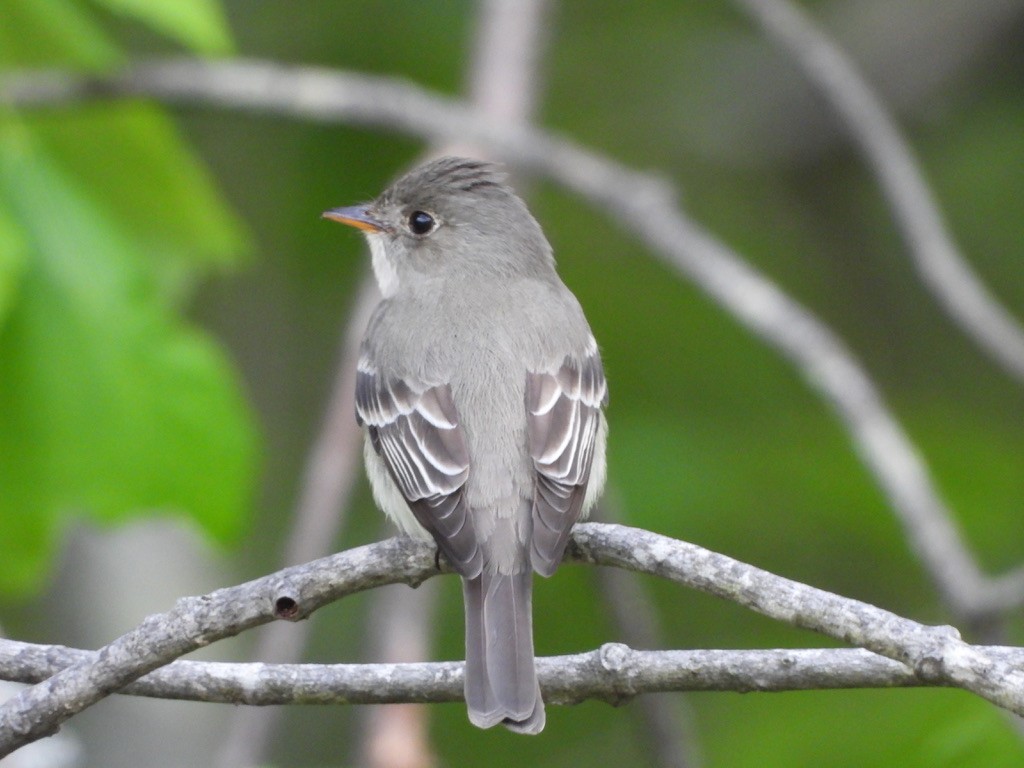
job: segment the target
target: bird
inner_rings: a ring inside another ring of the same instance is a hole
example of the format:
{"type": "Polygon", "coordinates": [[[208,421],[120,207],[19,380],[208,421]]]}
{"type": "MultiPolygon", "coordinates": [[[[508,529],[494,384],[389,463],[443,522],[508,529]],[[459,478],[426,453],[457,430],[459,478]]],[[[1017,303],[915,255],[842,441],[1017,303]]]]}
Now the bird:
{"type": "Polygon", "coordinates": [[[537,734],[545,727],[545,708],[536,673],[532,623],[532,577],[552,575],[561,561],[574,523],[586,516],[605,483],[608,391],[598,345],[577,299],[559,278],[551,245],[500,166],[473,158],[441,157],[411,169],[368,203],[324,211],[323,217],[360,229],[368,241],[373,271],[382,297],[372,314],[361,344],[355,385],[356,419],[365,432],[364,459],[375,502],[405,535],[432,541],[462,581],[465,613],[465,697],[470,723],[484,729],[500,724],[517,733],[537,734]]]}

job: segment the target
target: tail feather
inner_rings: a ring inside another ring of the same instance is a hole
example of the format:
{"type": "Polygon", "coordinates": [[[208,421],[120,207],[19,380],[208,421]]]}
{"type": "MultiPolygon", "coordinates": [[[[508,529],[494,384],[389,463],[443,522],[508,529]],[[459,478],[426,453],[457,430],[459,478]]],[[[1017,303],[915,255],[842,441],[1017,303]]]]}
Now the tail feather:
{"type": "Polygon", "coordinates": [[[466,622],[466,653],[465,694],[471,723],[482,728],[489,728],[499,723],[516,732],[535,734],[543,729],[545,721],[544,707],[535,670],[532,630],[532,573],[528,569],[516,574],[497,574],[484,572],[480,576],[463,580],[466,622]]]}

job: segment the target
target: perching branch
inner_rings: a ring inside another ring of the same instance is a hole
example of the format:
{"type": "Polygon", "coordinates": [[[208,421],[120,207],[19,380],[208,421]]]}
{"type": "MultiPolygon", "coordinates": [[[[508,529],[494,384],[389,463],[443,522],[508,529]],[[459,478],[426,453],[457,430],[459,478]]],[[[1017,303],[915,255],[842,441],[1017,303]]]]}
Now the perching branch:
{"type": "Polygon", "coordinates": [[[940,210],[909,147],[886,108],[846,54],[796,4],[786,0],[737,0],[759,23],[770,38],[789,51],[809,79],[832,104],[868,162],[887,199],[920,276],[950,316],[997,362],[1019,381],[1024,384],[1024,331],[1018,321],[999,303],[961,255],[946,227],[940,210]]]}
{"type": "MultiPolygon", "coordinates": [[[[862,649],[678,650],[641,652],[619,643],[608,643],[590,652],[537,659],[538,674],[547,704],[569,705],[597,699],[618,705],[642,694],[691,691],[766,692],[936,686],[944,683],[924,681],[903,664],[862,649]]],[[[358,705],[396,703],[441,703],[463,700],[463,661],[383,664],[278,664],[206,662],[179,660],[148,674],[117,692],[142,697],[255,706],[284,705],[358,705]]],[[[90,650],[0,640],[0,678],[30,684],[39,682],[69,666],[92,657],[90,650]]],[[[1024,663],[1024,648],[988,646],[980,648],[986,655],[1017,665],[1024,663]]]]}
{"type": "Polygon", "coordinates": [[[694,281],[740,321],[791,360],[814,390],[833,407],[848,431],[859,454],[896,511],[912,547],[953,613],[969,621],[1024,603],[1024,567],[994,579],[983,573],[965,544],[955,520],[936,489],[926,465],[855,357],[826,325],[686,215],[675,202],[672,188],[659,177],[637,172],[568,141],[534,129],[482,118],[464,104],[393,79],[251,61],[213,62],[182,60],[140,66],[101,78],[62,72],[23,73],[0,81],[0,104],[23,108],[62,106],[102,98],[146,97],[181,104],[205,104],[326,122],[342,122],[408,133],[436,142],[456,140],[476,143],[509,162],[547,176],[595,204],[675,269],[694,281]]]}
{"type": "MultiPolygon", "coordinates": [[[[54,732],[62,722],[98,701],[194,649],[276,618],[299,619],[340,597],[388,583],[401,582],[415,584],[437,573],[432,546],[408,539],[393,539],[341,553],[201,597],[182,598],[170,612],[148,616],[139,626],[98,651],[90,653],[0,706],[0,758],[25,744],[54,732]]],[[[699,547],[642,530],[622,526],[590,523],[577,525],[567,558],[575,561],[620,567],[661,577],[730,600],[788,624],[810,629],[900,662],[924,683],[961,687],[1017,714],[1024,714],[1024,676],[1018,651],[992,650],[963,642],[954,628],[925,626],[870,605],[806,586],[699,547]]],[[[554,679],[544,677],[553,702],[579,700],[578,688],[612,671],[629,679],[658,658],[614,644],[605,646],[578,666],[570,664],[554,679]]],[[[457,666],[433,668],[444,673],[437,685],[444,690],[458,684],[457,666]]],[[[419,664],[404,671],[414,675],[430,671],[419,664]]],[[[757,690],[756,675],[747,680],[757,690]]],[[[541,674],[551,674],[545,662],[541,674]]],[[[673,690],[652,685],[649,690],[673,690]]],[[[626,687],[626,696],[638,692],[626,687]]]]}
{"type": "Polygon", "coordinates": [[[819,589],[788,580],[699,547],[648,532],[616,526],[591,524],[577,527],[573,540],[573,559],[624,568],[661,577],[736,602],[768,617],[799,627],[813,630],[843,642],[853,644],[908,665],[923,679],[961,687],[1018,714],[1024,714],[1024,670],[985,655],[978,648],[963,642],[954,627],[933,627],[922,625],[862,602],[838,597],[819,589]],[[618,531],[629,531],[631,535],[620,537],[618,531]]]}
{"type": "Polygon", "coordinates": [[[170,612],[149,616],[137,627],[83,660],[0,705],[0,758],[23,745],[54,732],[61,723],[147,673],[205,645],[278,618],[298,620],[327,603],[353,593],[394,582],[418,583],[433,571],[433,550],[424,543],[392,539],[286,569],[256,580],[199,597],[181,598],[170,612]]]}

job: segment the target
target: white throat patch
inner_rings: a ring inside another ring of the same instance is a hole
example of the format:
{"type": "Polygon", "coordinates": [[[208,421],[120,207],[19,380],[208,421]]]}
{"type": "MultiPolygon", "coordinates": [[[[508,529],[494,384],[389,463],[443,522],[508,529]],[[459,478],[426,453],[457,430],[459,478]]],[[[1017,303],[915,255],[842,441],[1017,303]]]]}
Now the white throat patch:
{"type": "Polygon", "coordinates": [[[376,233],[367,233],[366,238],[370,247],[372,258],[372,266],[378,286],[384,298],[389,298],[397,292],[399,283],[397,271],[387,255],[385,249],[384,236],[376,233]]]}

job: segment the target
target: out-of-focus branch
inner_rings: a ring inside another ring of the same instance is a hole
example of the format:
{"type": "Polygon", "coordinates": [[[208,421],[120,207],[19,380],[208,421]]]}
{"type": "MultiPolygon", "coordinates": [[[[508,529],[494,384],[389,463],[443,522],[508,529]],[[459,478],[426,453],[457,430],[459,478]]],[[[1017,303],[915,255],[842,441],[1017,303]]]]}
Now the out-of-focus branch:
{"type": "MultiPolygon", "coordinates": [[[[381,667],[409,664],[420,665],[429,657],[432,636],[436,633],[435,623],[431,619],[437,612],[440,585],[429,582],[414,590],[397,585],[376,592],[366,634],[373,659],[385,660],[381,667]]],[[[364,725],[359,729],[358,764],[363,768],[429,768],[437,763],[429,738],[429,712],[416,702],[397,700],[387,703],[392,706],[376,707],[366,711],[364,725]]]]}
{"type": "MultiPolygon", "coordinates": [[[[361,454],[362,436],[355,420],[354,386],[360,337],[379,296],[372,280],[368,276],[361,284],[340,345],[340,357],[327,408],[307,462],[284,554],[285,565],[307,562],[329,553],[345,522],[349,497],[355,481],[361,454]]],[[[276,709],[241,708],[235,711],[227,728],[217,762],[223,768],[234,768],[262,764],[282,713],[276,709]]],[[[264,629],[257,640],[253,654],[254,659],[281,662],[296,662],[301,660],[311,629],[308,623],[295,625],[273,624],[264,629]]]]}
{"type": "Polygon", "coordinates": [[[1024,384],[1024,328],[995,298],[959,252],[944,223],[942,215],[912,151],[883,103],[842,49],[791,0],[735,0],[757,20],[770,38],[790,52],[811,82],[820,89],[838,113],[866,159],[886,197],[921,278],[953,320],[1016,379],[1024,384]]]}
{"type": "Polygon", "coordinates": [[[483,0],[480,4],[480,17],[477,28],[474,52],[469,72],[469,99],[479,113],[497,122],[506,121],[525,126],[531,121],[540,95],[538,88],[541,81],[539,67],[546,44],[544,34],[547,28],[548,0],[483,0]]]}
{"type": "MultiPolygon", "coordinates": [[[[666,768],[693,768],[701,764],[699,744],[688,697],[648,696],[638,701],[635,709],[638,730],[641,736],[638,742],[648,745],[650,764],[666,768]]],[[[615,569],[597,569],[595,575],[616,637],[632,648],[649,649],[664,647],[669,644],[665,641],[654,601],[635,575],[615,569]]],[[[607,488],[602,501],[589,518],[596,522],[625,523],[623,510],[615,489],[607,488]]]]}
{"type": "MultiPolygon", "coordinates": [[[[162,666],[199,647],[276,618],[301,619],[331,601],[362,590],[397,582],[417,583],[437,573],[433,546],[409,539],[390,539],[284,570],[260,579],[199,597],[181,598],[170,612],[149,616],[137,627],[100,650],[91,652],[0,706],[0,757],[53,732],[68,718],[162,666]]],[[[1017,714],[1024,715],[1024,671],[1016,659],[962,642],[955,628],[925,626],[876,607],[795,582],[688,543],[625,526],[589,523],[576,526],[567,557],[576,561],[619,567],[655,575],[735,602],[774,619],[856,645],[904,664],[923,682],[960,687],[1017,714]]],[[[598,667],[562,669],[563,676],[549,682],[550,701],[573,701],[579,681],[610,672],[629,677],[650,659],[613,644],[600,650],[598,667]]]]}
{"type": "Polygon", "coordinates": [[[297,564],[320,557],[330,551],[347,514],[347,501],[356,480],[362,453],[362,434],[356,422],[354,385],[361,338],[373,310],[380,298],[373,280],[368,273],[360,285],[346,323],[340,348],[340,357],[320,432],[317,436],[306,465],[295,516],[296,524],[289,537],[285,553],[286,564],[297,564]]]}
{"type": "Polygon", "coordinates": [[[143,65],[102,78],[63,72],[25,72],[0,80],[0,104],[22,108],[62,107],[99,98],[144,97],[191,105],[205,104],[320,121],[365,125],[417,135],[431,141],[469,141],[488,148],[495,156],[550,178],[591,202],[650,248],[653,253],[701,287],[725,309],[792,361],[807,381],[837,411],[859,453],[897,513],[912,547],[953,612],[967,621],[986,616],[1024,602],[1024,567],[996,579],[983,574],[966,546],[951,513],[939,495],[921,457],[854,356],[826,325],[689,217],[677,206],[672,187],[658,176],[641,173],[539,130],[483,119],[463,103],[432,94],[409,83],[386,78],[244,60],[216,62],[181,60],[143,65]]]}

